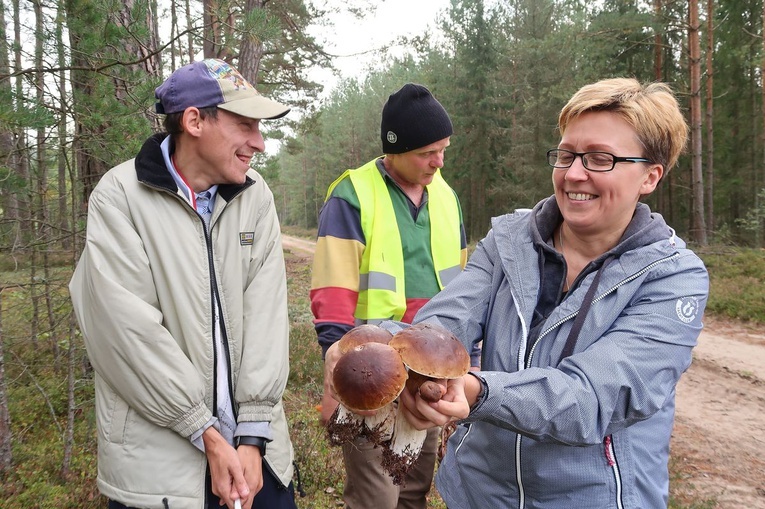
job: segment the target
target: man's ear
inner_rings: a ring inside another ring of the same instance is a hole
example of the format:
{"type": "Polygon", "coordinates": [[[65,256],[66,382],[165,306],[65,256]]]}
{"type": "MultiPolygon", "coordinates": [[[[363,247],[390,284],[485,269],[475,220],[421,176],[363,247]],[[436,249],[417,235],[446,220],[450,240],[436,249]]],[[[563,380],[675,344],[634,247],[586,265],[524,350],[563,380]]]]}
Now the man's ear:
{"type": "Polygon", "coordinates": [[[192,136],[199,136],[203,122],[199,109],[195,107],[189,107],[184,110],[181,120],[181,126],[184,132],[192,136]]]}

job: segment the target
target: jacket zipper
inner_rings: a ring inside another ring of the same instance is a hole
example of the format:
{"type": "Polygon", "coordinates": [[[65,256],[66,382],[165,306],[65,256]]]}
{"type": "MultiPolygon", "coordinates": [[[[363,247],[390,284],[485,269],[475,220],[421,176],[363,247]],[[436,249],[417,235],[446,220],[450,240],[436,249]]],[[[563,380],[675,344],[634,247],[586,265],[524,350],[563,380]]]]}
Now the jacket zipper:
{"type": "MultiPolygon", "coordinates": [[[[219,418],[217,410],[217,353],[216,342],[220,341],[229,371],[227,375],[227,388],[234,418],[237,419],[238,409],[233,395],[232,380],[232,370],[231,357],[226,330],[225,323],[223,320],[222,312],[217,285],[217,280],[213,258],[211,235],[205,224],[204,232],[207,250],[208,261],[210,273],[210,280],[213,326],[212,324],[213,336],[213,403],[214,415],[219,418]],[[217,338],[215,333],[216,329],[216,323],[220,321],[220,328],[221,338],[217,338]]],[[[208,229],[212,229],[212,219],[208,229]]],[[[200,218],[204,224],[203,218],[197,213],[200,218]]]]}
{"type": "Polygon", "coordinates": [[[616,491],[616,497],[615,501],[618,509],[623,509],[622,494],[622,485],[620,472],[613,445],[612,435],[607,435],[604,440],[604,450],[607,463],[612,472],[614,479],[616,491]]]}
{"type": "MultiPolygon", "coordinates": [[[[210,276],[210,284],[212,303],[212,319],[214,323],[217,320],[216,315],[216,308],[219,307],[218,302],[217,277],[216,279],[213,257],[211,235],[203,218],[188,202],[166,187],[160,186],[150,182],[141,181],[146,185],[155,189],[161,192],[165,192],[189,207],[197,216],[203,225],[210,276]]],[[[222,343],[227,359],[227,363],[229,367],[228,386],[227,388],[230,396],[234,418],[237,419],[238,409],[233,396],[232,377],[232,368],[228,343],[227,338],[222,343]]],[[[215,346],[216,337],[215,334],[215,324],[213,324],[213,415],[217,417],[217,389],[216,385],[217,377],[217,350],[215,346]]],[[[229,202],[244,191],[249,185],[238,190],[226,201],[229,202]]],[[[222,321],[222,312],[221,314],[221,333],[226,337],[225,325],[222,321]]],[[[209,228],[212,229],[213,225],[213,217],[211,217],[209,228]]]]}

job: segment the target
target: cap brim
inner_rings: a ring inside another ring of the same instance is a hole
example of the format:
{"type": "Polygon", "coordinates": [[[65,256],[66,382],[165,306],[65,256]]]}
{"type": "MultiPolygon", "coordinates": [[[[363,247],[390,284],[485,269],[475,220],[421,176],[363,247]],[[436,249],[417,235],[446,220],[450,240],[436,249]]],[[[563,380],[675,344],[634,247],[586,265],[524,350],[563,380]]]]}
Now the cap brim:
{"type": "Polygon", "coordinates": [[[249,118],[266,120],[280,118],[286,115],[291,109],[287,106],[260,95],[226,102],[218,105],[218,108],[249,118]]]}

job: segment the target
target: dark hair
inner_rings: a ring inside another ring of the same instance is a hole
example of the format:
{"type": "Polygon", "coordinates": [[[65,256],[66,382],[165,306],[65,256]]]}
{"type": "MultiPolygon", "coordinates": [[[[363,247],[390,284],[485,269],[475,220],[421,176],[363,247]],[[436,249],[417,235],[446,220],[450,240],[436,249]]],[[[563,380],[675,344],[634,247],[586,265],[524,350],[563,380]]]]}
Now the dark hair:
{"type": "MultiPolygon", "coordinates": [[[[171,135],[177,135],[183,132],[181,121],[184,111],[173,113],[166,115],[163,124],[165,131],[171,135]]],[[[215,120],[218,118],[218,110],[217,106],[209,106],[211,107],[198,108],[200,113],[200,118],[205,119],[209,117],[215,120]]]]}

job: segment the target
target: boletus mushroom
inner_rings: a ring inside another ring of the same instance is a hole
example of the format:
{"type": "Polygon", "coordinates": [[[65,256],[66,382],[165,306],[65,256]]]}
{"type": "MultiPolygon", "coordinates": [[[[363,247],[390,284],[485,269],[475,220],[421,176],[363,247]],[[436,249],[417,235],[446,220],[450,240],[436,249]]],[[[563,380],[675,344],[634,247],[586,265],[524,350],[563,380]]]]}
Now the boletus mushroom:
{"type": "Polygon", "coordinates": [[[346,351],[338,360],[332,373],[332,384],[339,403],[328,424],[329,439],[332,444],[339,445],[360,436],[365,436],[371,441],[378,444],[391,438],[395,416],[394,402],[405,386],[407,374],[406,369],[397,350],[384,343],[369,341],[346,351]],[[358,414],[365,411],[377,411],[374,415],[364,417],[358,414]]]}
{"type": "Polygon", "coordinates": [[[387,330],[372,324],[363,324],[355,327],[342,336],[338,342],[338,352],[342,355],[360,345],[371,342],[388,344],[392,338],[392,334],[387,330]]]}
{"type": "MultiPolygon", "coordinates": [[[[424,322],[409,327],[398,332],[391,338],[389,345],[398,351],[408,371],[407,388],[413,394],[419,393],[421,397],[427,401],[437,401],[446,393],[445,380],[461,377],[468,372],[470,365],[470,356],[462,343],[448,330],[438,325],[424,322]]],[[[396,416],[392,439],[389,447],[383,450],[383,467],[393,479],[394,484],[401,484],[407,472],[419,455],[428,431],[415,429],[401,414],[396,416]]]]}

